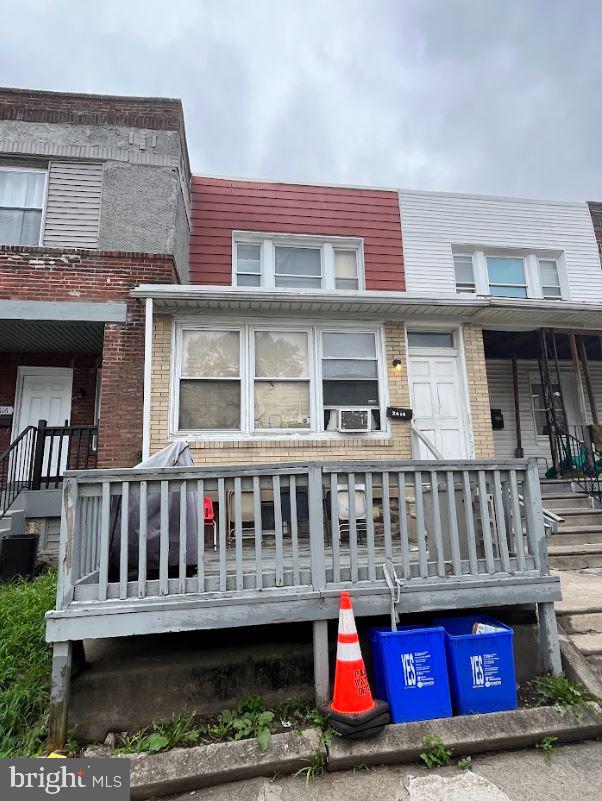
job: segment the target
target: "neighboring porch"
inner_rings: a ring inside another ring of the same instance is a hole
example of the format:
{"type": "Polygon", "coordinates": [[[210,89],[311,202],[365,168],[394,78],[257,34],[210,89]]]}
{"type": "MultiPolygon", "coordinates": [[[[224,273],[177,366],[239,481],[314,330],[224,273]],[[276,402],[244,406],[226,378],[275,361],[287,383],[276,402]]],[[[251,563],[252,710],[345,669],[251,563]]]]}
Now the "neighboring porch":
{"type": "Polygon", "coordinates": [[[544,664],[556,672],[560,667],[553,604],[560,596],[558,580],[550,575],[536,463],[510,460],[496,462],[300,462],[282,465],[164,468],[156,470],[88,471],[66,475],[57,609],[47,615],[47,637],[54,645],[52,740],[58,743],[64,735],[67,718],[72,642],[88,639],[305,621],[314,623],[315,695],[323,700],[329,693],[327,620],[337,617],[340,590],[351,590],[357,616],[388,615],[393,601],[384,575],[385,565],[394,586],[393,602],[401,613],[529,604],[537,606],[544,664]]]}

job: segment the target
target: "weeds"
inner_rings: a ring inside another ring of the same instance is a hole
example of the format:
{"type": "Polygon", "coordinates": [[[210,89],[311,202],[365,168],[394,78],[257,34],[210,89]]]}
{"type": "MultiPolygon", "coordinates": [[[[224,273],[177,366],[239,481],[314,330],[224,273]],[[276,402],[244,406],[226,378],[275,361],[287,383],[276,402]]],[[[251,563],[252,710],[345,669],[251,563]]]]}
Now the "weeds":
{"type": "Polygon", "coordinates": [[[318,778],[324,775],[326,762],[326,758],[324,753],[321,749],[317,749],[309,763],[307,765],[295,772],[294,777],[304,776],[306,788],[318,778]]]}
{"type": "Polygon", "coordinates": [[[422,746],[423,750],[420,755],[420,757],[428,768],[448,766],[450,763],[453,752],[451,748],[446,747],[442,739],[439,736],[427,735],[423,738],[422,746]]]}
{"type": "Polygon", "coordinates": [[[546,736],[539,741],[535,745],[536,748],[541,749],[544,755],[544,760],[547,765],[551,765],[551,755],[555,747],[558,737],[552,736],[546,736]]]}
{"type": "Polygon", "coordinates": [[[185,713],[155,724],[149,729],[124,737],[121,747],[115,750],[119,753],[159,752],[183,745],[196,744],[201,738],[201,727],[195,726],[195,719],[193,715],[189,715],[185,713]]]}
{"type": "Polygon", "coordinates": [[[571,681],[563,674],[557,676],[548,674],[533,679],[540,705],[552,705],[563,718],[570,709],[578,723],[582,723],[584,712],[593,703],[600,703],[602,699],[591,693],[579,683],[571,681]]]}
{"type": "Polygon", "coordinates": [[[457,767],[462,770],[472,770],[472,760],[471,756],[466,756],[459,759],[457,763],[457,767]]]}
{"type": "Polygon", "coordinates": [[[0,727],[0,758],[23,757],[39,756],[44,751],[48,714],[51,663],[51,651],[45,640],[45,613],[54,606],[56,594],[56,576],[54,572],[48,572],[32,581],[21,580],[0,586],[0,727]]]}

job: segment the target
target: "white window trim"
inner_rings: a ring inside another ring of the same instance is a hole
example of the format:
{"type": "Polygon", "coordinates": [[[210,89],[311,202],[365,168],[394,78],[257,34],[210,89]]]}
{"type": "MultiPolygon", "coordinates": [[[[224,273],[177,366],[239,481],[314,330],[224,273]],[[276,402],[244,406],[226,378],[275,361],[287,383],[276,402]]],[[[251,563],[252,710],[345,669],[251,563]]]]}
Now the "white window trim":
{"type": "Polygon", "coordinates": [[[237,244],[260,244],[260,287],[278,291],[306,291],[307,288],[275,287],[275,247],[280,246],[320,248],[321,254],[321,290],[332,292],[356,292],[365,290],[364,240],[360,237],[319,236],[300,234],[259,232],[234,230],[232,236],[232,286],[237,286],[237,244]],[[357,260],[358,290],[336,289],[335,261],[334,250],[354,250],[357,260]]]}
{"type": "MultiPolygon", "coordinates": [[[[5,209],[29,211],[34,211],[41,210],[40,228],[38,241],[36,245],[28,245],[31,247],[41,246],[43,243],[47,204],[48,186],[48,176],[49,172],[47,168],[35,167],[29,167],[14,165],[8,165],[0,163],[0,171],[27,172],[42,174],[44,175],[43,199],[41,208],[35,207],[16,207],[0,206],[0,209],[5,209]]],[[[0,241],[0,245],[5,245],[11,247],[0,241]]],[[[27,245],[22,246],[27,248],[27,245]]]]}
{"type": "Polygon", "coordinates": [[[352,322],[339,325],[313,320],[288,321],[276,319],[264,322],[253,319],[243,319],[234,325],[231,319],[217,318],[198,322],[198,318],[180,318],[174,321],[172,336],[172,355],[170,377],[170,400],[169,423],[170,438],[183,437],[190,441],[254,441],[293,440],[312,441],[358,438],[367,439],[390,439],[390,431],[386,410],[389,400],[388,375],[384,326],[352,322]],[[178,428],[179,398],[181,372],[182,330],[217,330],[240,331],[241,429],[198,430],[178,428]],[[253,430],[254,420],[254,383],[253,344],[248,341],[253,338],[254,330],[269,331],[309,331],[310,399],[310,429],[269,429],[253,430]],[[323,333],[373,333],[375,337],[381,430],[358,434],[323,430],[323,407],[321,355],[323,333]]]}
{"type": "Polygon", "coordinates": [[[539,264],[540,260],[556,261],[561,295],[555,302],[562,300],[570,300],[570,296],[564,254],[556,250],[546,251],[541,249],[507,248],[474,246],[464,245],[451,245],[452,268],[455,282],[455,269],[453,261],[455,256],[471,256],[473,263],[473,273],[476,293],[458,292],[456,289],[456,294],[466,297],[482,296],[503,297],[507,296],[492,295],[487,266],[487,258],[514,258],[523,260],[526,284],[508,284],[508,286],[526,286],[527,298],[513,298],[517,300],[534,299],[544,299],[543,288],[539,264]]]}

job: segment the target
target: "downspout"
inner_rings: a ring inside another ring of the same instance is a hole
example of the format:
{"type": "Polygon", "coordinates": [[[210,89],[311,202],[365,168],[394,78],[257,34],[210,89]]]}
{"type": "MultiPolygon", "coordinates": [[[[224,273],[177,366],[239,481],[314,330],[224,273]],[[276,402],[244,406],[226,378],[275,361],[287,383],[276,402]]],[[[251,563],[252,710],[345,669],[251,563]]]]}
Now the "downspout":
{"type": "Polygon", "coordinates": [[[512,359],[512,372],[513,384],[514,406],[515,419],[516,437],[516,447],[515,454],[516,458],[524,458],[524,450],[522,444],[522,435],[520,415],[519,384],[518,386],[518,369],[516,352],[513,346],[512,359]]]}
{"type": "Polygon", "coordinates": [[[147,297],[145,301],[145,341],[144,364],[143,410],[142,453],[142,460],[147,459],[150,455],[150,434],[152,383],[153,332],[153,298],[147,297]]]}

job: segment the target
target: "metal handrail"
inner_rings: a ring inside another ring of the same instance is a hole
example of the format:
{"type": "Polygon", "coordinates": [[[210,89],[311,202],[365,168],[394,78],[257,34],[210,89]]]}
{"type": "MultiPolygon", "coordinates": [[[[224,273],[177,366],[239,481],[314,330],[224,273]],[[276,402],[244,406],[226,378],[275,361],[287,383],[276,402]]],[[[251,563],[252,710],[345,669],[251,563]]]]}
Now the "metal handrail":
{"type": "Polygon", "coordinates": [[[31,488],[34,474],[33,467],[36,450],[37,438],[37,428],[33,426],[28,426],[18,436],[0,455],[0,519],[4,516],[23,490],[31,488]]]}

